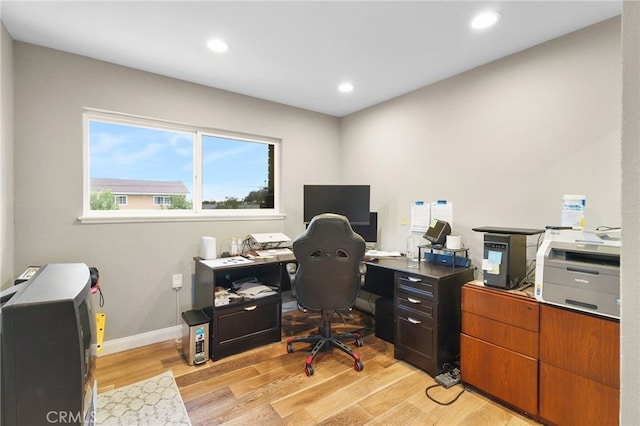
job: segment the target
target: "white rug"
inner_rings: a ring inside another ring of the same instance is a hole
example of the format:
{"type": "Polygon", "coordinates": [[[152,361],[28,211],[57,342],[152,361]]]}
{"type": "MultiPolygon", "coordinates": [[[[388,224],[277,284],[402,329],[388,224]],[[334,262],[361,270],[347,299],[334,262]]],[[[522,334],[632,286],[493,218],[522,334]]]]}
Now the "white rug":
{"type": "Polygon", "coordinates": [[[143,381],[102,393],[97,396],[96,425],[191,425],[188,415],[171,371],[167,371],[159,375],[143,381]]]}

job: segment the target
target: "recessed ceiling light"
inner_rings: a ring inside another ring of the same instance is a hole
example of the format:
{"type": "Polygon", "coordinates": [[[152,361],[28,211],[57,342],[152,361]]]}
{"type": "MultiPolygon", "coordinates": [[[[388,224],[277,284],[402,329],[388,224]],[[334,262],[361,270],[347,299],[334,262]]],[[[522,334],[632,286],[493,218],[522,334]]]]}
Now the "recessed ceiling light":
{"type": "Polygon", "coordinates": [[[338,90],[341,92],[346,93],[350,92],[354,90],[354,86],[350,83],[343,83],[338,86],[338,90]]]}
{"type": "Polygon", "coordinates": [[[223,41],[219,39],[213,39],[209,41],[208,40],[207,46],[209,49],[215,52],[219,53],[226,52],[228,49],[228,44],[223,41]]]}
{"type": "Polygon", "coordinates": [[[499,12],[491,11],[487,11],[489,12],[484,12],[479,14],[474,17],[471,23],[471,26],[476,29],[484,29],[493,26],[499,20],[501,16],[499,12]]]}

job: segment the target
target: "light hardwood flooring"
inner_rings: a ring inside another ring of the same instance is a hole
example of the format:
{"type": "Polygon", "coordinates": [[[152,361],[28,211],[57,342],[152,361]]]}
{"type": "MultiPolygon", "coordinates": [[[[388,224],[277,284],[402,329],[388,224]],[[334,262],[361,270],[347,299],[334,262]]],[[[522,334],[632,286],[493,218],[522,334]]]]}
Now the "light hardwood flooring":
{"type": "MultiPolygon", "coordinates": [[[[308,354],[305,343],[296,343],[296,352],[287,354],[285,337],[310,334],[316,331],[321,317],[295,311],[283,314],[283,340],[216,361],[209,361],[199,366],[189,366],[181,355],[180,346],[176,341],[169,341],[101,357],[97,361],[96,376],[99,393],[148,378],[167,370],[172,370],[193,425],[237,424],[258,425],[312,425],[316,424],[363,425],[538,425],[535,421],[514,412],[468,389],[450,406],[439,405],[425,396],[425,388],[436,383],[427,373],[393,357],[393,345],[375,336],[373,332],[373,317],[355,310],[344,325],[338,321],[333,324],[334,332],[362,329],[364,336],[364,347],[354,348],[360,354],[365,367],[361,372],[355,371],[352,359],[336,349],[319,354],[314,366],[314,376],[306,377],[303,364],[308,354]]],[[[463,390],[462,384],[448,389],[438,387],[430,390],[428,394],[440,402],[449,402],[463,390]]],[[[344,342],[353,349],[355,342],[344,342]]]]}

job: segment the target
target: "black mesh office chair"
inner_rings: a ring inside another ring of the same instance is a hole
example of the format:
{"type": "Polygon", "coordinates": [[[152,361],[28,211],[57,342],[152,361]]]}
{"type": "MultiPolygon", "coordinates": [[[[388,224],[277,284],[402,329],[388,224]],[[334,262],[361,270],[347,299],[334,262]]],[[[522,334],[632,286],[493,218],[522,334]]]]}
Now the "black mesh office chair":
{"type": "Polygon", "coordinates": [[[296,290],[296,298],[299,306],[303,311],[322,312],[322,324],[319,328],[319,334],[310,336],[291,338],[287,340],[287,353],[294,352],[294,342],[315,343],[310,355],[305,362],[305,373],[310,377],[314,372],[312,363],[317,354],[324,348],[336,347],[351,356],[355,361],[355,371],[361,371],[364,367],[359,355],[351,351],[340,339],[354,338],[356,346],[362,346],[362,337],[359,333],[331,334],[331,320],[335,313],[346,312],[354,306],[365,271],[365,266],[362,261],[365,251],[365,242],[358,234],[354,233],[346,217],[335,214],[326,213],[314,217],[309,224],[307,230],[293,242],[293,251],[298,264],[292,283],[296,290]]]}

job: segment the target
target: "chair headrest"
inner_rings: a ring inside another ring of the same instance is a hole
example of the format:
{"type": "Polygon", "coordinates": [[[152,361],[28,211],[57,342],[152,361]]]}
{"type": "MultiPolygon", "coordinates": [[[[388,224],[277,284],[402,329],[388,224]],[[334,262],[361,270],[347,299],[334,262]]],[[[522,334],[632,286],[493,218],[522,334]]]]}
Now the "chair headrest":
{"type": "Polygon", "coordinates": [[[331,213],[325,213],[314,217],[309,224],[305,232],[296,238],[293,244],[294,255],[297,247],[298,254],[302,251],[309,251],[311,252],[321,250],[327,252],[342,252],[346,250],[351,256],[362,259],[366,246],[362,237],[353,231],[349,222],[345,216],[331,213]]]}

